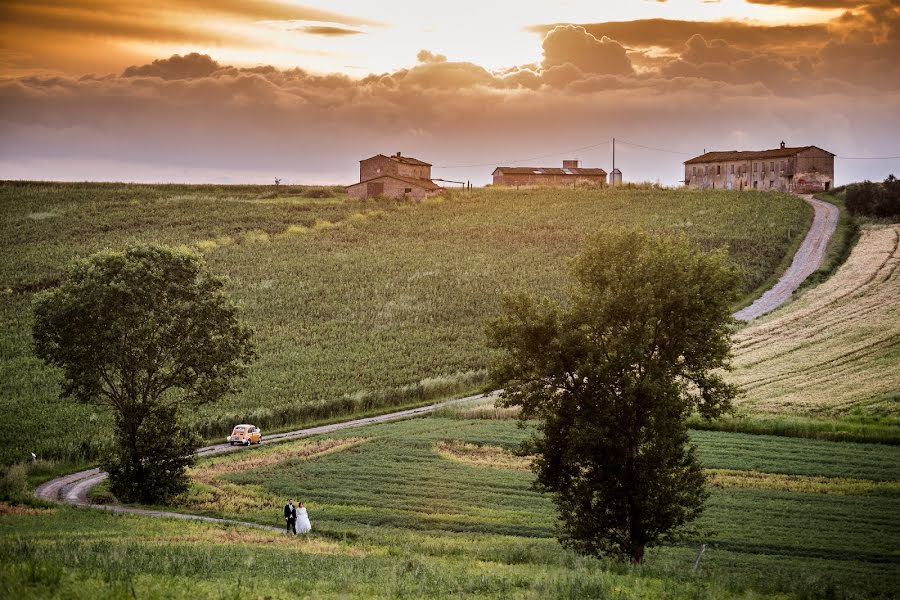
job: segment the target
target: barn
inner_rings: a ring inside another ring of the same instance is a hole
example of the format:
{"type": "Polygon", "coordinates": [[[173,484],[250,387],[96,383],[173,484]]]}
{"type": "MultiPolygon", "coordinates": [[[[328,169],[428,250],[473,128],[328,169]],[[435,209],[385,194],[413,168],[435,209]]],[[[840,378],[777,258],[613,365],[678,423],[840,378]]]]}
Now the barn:
{"type": "Polygon", "coordinates": [[[381,154],[360,161],[360,182],[346,187],[349,197],[359,199],[377,197],[404,198],[421,199],[441,193],[443,189],[431,180],[431,164],[412,157],[404,156],[398,152],[389,156],[381,154]]]}
{"type": "Polygon", "coordinates": [[[815,146],[787,147],[782,141],[779,148],[757,151],[716,151],[704,153],[685,162],[685,185],[690,188],[740,190],[756,189],[761,190],[806,193],[827,191],[833,187],[834,175],[834,154],[815,146]]]}
{"type": "Polygon", "coordinates": [[[493,186],[517,186],[522,185],[545,186],[557,186],[592,185],[600,187],[605,186],[607,179],[607,172],[601,168],[580,168],[578,160],[564,160],[562,168],[544,167],[497,167],[493,172],[493,186]]]}

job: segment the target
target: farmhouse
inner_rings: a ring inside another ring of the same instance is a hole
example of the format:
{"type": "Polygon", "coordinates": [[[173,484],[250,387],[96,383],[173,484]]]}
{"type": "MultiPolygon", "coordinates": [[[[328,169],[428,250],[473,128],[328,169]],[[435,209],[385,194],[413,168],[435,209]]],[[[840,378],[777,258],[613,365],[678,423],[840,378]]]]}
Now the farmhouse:
{"type": "Polygon", "coordinates": [[[572,186],[578,184],[586,184],[600,186],[606,185],[607,172],[601,168],[580,168],[578,160],[564,160],[562,168],[538,167],[497,167],[493,172],[493,186],[513,186],[524,185],[547,186],[572,186]]]}
{"type": "Polygon", "coordinates": [[[441,193],[443,189],[431,180],[431,164],[411,157],[403,156],[398,151],[395,155],[386,156],[381,154],[360,161],[360,182],[347,187],[348,197],[360,199],[381,196],[395,198],[411,198],[420,199],[441,193]]]}
{"type": "Polygon", "coordinates": [[[835,155],[815,146],[787,147],[782,141],[779,148],[760,151],[720,151],[708,152],[685,162],[685,186],[692,188],[739,190],[752,189],[806,193],[829,190],[833,187],[835,155]]]}

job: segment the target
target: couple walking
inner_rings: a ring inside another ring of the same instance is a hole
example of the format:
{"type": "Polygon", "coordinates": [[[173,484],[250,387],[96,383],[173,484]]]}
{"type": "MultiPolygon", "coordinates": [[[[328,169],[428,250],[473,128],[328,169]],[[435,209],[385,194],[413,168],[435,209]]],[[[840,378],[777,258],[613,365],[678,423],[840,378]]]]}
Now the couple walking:
{"type": "Polygon", "coordinates": [[[311,529],[311,524],[307,515],[307,511],[302,502],[299,502],[299,506],[295,508],[293,499],[289,499],[288,503],[284,508],[284,516],[286,523],[286,529],[287,533],[308,533],[311,529]]]}

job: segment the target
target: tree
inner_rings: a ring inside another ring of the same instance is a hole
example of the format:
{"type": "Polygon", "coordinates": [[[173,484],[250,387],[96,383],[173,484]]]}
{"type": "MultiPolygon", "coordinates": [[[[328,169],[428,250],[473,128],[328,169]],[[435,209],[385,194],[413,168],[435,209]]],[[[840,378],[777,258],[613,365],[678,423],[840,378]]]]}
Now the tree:
{"type": "Polygon", "coordinates": [[[491,371],[496,383],[505,386],[499,404],[520,407],[522,420],[537,419],[536,432],[520,450],[535,455],[536,488],[552,493],[560,518],[559,538],[563,544],[585,554],[604,554],[641,563],[646,547],[675,537],[703,511],[705,478],[688,437],[685,419],[693,410],[710,419],[729,410],[738,389],[724,382],[718,370],[726,366],[730,354],[731,306],[736,299],[739,279],[723,251],[706,254],[694,250],[684,237],[657,237],[633,231],[601,234],[591,239],[573,265],[576,284],[565,307],[549,301],[537,302],[524,295],[505,296],[500,315],[487,326],[492,345],[502,351],[491,371]]]}
{"type": "Polygon", "coordinates": [[[72,264],[60,286],[41,293],[34,300],[33,337],[37,356],[63,371],[62,398],[109,408],[113,416],[116,447],[104,461],[114,494],[126,501],[162,502],[187,486],[185,471],[198,440],[178,423],[179,412],[213,402],[236,389],[236,382],[244,374],[253,356],[250,329],[239,320],[236,307],[226,298],[223,278],[211,275],[200,255],[164,247],[143,245],[120,252],[104,251],[72,264]]]}

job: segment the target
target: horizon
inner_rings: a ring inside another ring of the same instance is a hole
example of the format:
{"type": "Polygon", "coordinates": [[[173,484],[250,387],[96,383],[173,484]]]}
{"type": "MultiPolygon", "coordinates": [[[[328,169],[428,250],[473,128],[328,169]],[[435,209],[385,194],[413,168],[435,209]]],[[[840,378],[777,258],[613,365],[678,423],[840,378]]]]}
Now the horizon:
{"type": "Polygon", "coordinates": [[[49,0],[4,7],[3,59],[0,63],[0,179],[150,183],[271,184],[346,185],[357,181],[359,160],[378,154],[402,153],[434,164],[433,177],[486,185],[497,166],[557,167],[565,159],[579,159],[583,166],[612,170],[611,139],[616,138],[616,164],[627,181],[678,185],[683,176],[682,161],[712,150],[762,150],[779,146],[817,146],[836,154],[835,184],[881,179],[900,170],[896,133],[900,128],[900,7],[896,1],[791,0],[627,2],[605,7],[592,2],[437,5],[410,14],[401,3],[307,2],[212,3],[200,0],[153,5],[86,0],[73,8],[49,0]]]}

